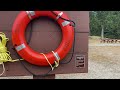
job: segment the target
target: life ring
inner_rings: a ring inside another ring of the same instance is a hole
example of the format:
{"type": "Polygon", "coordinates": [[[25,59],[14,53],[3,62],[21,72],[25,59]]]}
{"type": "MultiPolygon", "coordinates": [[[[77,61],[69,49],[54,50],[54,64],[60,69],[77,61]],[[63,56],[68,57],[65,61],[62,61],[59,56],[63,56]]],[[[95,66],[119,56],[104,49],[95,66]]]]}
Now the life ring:
{"type": "Polygon", "coordinates": [[[13,25],[12,32],[12,41],[13,45],[17,52],[23,59],[32,64],[40,66],[48,66],[49,64],[47,60],[45,59],[47,58],[49,60],[50,64],[55,64],[53,63],[57,60],[62,60],[68,53],[72,47],[72,46],[74,39],[74,29],[72,25],[71,27],[71,22],[65,20],[60,18],[61,17],[69,20],[68,16],[64,13],[60,11],[52,11],[58,16],[56,16],[50,11],[21,11],[19,15],[17,17],[13,25]],[[32,20],[41,16],[46,16],[51,18],[57,21],[60,26],[62,30],[62,34],[63,34],[62,40],[58,48],[55,50],[49,53],[43,54],[37,52],[31,49],[27,43],[25,39],[25,31],[27,27],[27,26],[30,22],[32,20]]]}

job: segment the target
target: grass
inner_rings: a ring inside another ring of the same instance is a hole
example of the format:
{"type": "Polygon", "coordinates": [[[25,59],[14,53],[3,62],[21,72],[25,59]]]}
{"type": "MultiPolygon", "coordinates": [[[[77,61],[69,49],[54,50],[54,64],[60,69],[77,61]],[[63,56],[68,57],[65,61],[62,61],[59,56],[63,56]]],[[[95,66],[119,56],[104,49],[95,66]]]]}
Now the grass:
{"type": "Polygon", "coordinates": [[[95,45],[100,43],[100,37],[98,36],[89,36],[89,44],[91,45],[95,45]]]}
{"type": "Polygon", "coordinates": [[[94,40],[99,39],[102,37],[96,36],[89,36],[89,39],[96,39],[94,40]]]}

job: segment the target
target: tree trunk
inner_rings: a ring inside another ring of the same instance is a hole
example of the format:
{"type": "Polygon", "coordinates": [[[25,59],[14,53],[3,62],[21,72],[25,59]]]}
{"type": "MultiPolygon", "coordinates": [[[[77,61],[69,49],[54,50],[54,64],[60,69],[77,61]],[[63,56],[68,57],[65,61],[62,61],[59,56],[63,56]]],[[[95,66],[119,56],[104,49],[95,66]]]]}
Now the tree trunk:
{"type": "Polygon", "coordinates": [[[104,27],[105,26],[101,25],[102,28],[101,33],[101,39],[104,39],[104,27]]]}

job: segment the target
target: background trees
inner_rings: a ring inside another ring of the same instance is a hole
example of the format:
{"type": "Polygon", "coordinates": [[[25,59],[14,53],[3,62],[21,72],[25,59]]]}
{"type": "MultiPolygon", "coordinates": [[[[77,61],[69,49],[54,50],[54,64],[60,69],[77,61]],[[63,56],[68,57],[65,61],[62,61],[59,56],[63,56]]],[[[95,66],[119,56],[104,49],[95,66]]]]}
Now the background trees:
{"type": "Polygon", "coordinates": [[[90,11],[90,35],[93,36],[101,36],[101,31],[103,28],[104,32],[104,36],[107,38],[111,38],[116,39],[120,38],[120,11],[90,11]]]}

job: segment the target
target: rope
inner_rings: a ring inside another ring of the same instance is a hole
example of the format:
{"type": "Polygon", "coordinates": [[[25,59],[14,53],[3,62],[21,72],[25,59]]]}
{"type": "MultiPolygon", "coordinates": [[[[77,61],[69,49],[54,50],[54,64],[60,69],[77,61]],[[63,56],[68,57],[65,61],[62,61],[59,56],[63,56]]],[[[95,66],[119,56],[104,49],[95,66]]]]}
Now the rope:
{"type": "Polygon", "coordinates": [[[53,70],[54,69],[48,59],[44,53],[41,53],[45,58],[50,66],[53,72],[53,70]]]}
{"type": "MultiPolygon", "coordinates": [[[[59,62],[60,60],[58,58],[57,63],[55,60],[55,64],[56,66],[54,67],[58,67],[59,66],[59,62]]],[[[55,52],[53,51],[52,52],[55,56],[55,52]]]]}
{"type": "Polygon", "coordinates": [[[2,65],[3,70],[1,74],[0,75],[1,77],[5,72],[5,68],[4,63],[0,64],[2,65]]]}
{"type": "MultiPolygon", "coordinates": [[[[4,74],[5,70],[4,63],[7,62],[15,62],[20,60],[18,59],[13,60],[10,55],[10,53],[11,52],[7,51],[7,49],[6,45],[9,40],[10,39],[6,38],[6,35],[2,32],[0,32],[0,63],[3,67],[3,71],[0,75],[1,76],[4,74]]],[[[24,59],[19,59],[22,60],[24,59]]]]}
{"type": "Polygon", "coordinates": [[[52,65],[49,61],[47,57],[44,53],[40,53],[43,55],[50,66],[52,70],[53,71],[55,67],[58,67],[59,65],[59,63],[55,61],[54,63],[56,64],[53,66],[52,65]]]}

